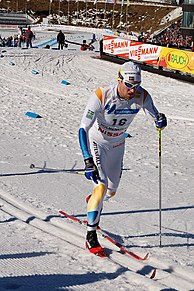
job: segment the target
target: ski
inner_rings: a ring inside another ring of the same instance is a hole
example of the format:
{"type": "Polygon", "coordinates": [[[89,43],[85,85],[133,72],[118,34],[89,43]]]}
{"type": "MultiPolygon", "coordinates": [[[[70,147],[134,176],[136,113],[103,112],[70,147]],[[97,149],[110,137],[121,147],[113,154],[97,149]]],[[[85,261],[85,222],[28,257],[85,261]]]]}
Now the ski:
{"type": "Polygon", "coordinates": [[[30,164],[30,169],[35,169],[39,171],[40,172],[51,173],[49,172],[55,173],[60,172],[69,173],[73,174],[84,175],[85,173],[84,169],[66,169],[50,168],[45,166],[47,165],[42,166],[44,167],[37,166],[34,164],[30,164]]]}
{"type": "MultiPolygon", "coordinates": [[[[63,216],[73,221],[83,225],[87,225],[87,220],[82,220],[70,215],[69,215],[63,211],[61,210],[59,210],[59,213],[63,216]]],[[[88,247],[86,243],[86,248],[92,253],[97,256],[101,257],[102,258],[108,257],[104,251],[105,250],[101,247],[98,251],[97,249],[96,252],[91,251],[88,247]]]]}
{"type": "MultiPolygon", "coordinates": [[[[46,162],[43,163],[45,164],[41,167],[42,166],[38,166],[33,163],[29,165],[30,170],[31,169],[34,169],[38,171],[36,172],[45,173],[57,173],[61,172],[75,174],[81,175],[85,175],[85,169],[76,169],[72,168],[68,169],[62,168],[56,168],[48,167],[46,166],[46,162]]],[[[132,169],[126,168],[121,169],[124,171],[127,171],[132,169]]]]}
{"type": "MultiPolygon", "coordinates": [[[[111,243],[118,247],[122,253],[126,254],[133,258],[137,260],[139,260],[143,261],[147,259],[149,255],[149,253],[148,253],[143,257],[140,256],[133,252],[128,250],[118,242],[113,239],[109,236],[98,226],[97,230],[100,235],[111,243]]],[[[73,221],[83,225],[87,225],[87,220],[85,220],[79,219],[74,216],[70,215],[65,212],[61,210],[59,210],[59,213],[63,216],[73,221]]]]}
{"type": "MultiPolygon", "coordinates": [[[[141,257],[135,253],[131,251],[129,251],[121,245],[121,244],[114,240],[109,236],[98,226],[97,230],[100,235],[116,246],[120,249],[121,253],[128,255],[133,258],[137,260],[143,261],[147,259],[149,255],[148,253],[143,257],[141,257]]],[[[59,212],[62,216],[67,218],[70,220],[85,226],[87,225],[87,220],[77,218],[77,217],[68,214],[62,210],[59,210],[59,212]]],[[[103,254],[101,253],[97,254],[99,253],[94,254],[102,258],[107,258],[111,259],[103,250],[103,254]]],[[[149,277],[150,279],[154,279],[156,275],[156,269],[154,268],[150,276],[149,277]]]]}

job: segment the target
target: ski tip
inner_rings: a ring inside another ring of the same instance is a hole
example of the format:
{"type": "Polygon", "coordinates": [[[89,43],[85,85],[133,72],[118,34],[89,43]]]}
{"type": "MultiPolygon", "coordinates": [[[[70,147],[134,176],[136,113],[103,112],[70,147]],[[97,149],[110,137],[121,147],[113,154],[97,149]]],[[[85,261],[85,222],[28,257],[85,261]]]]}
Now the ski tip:
{"type": "Polygon", "coordinates": [[[36,166],[34,164],[30,164],[30,168],[32,169],[36,166]]]}
{"type": "Polygon", "coordinates": [[[143,260],[147,260],[149,256],[149,253],[148,253],[144,256],[143,260]]]}
{"type": "Polygon", "coordinates": [[[67,218],[66,214],[63,210],[59,210],[58,212],[64,219],[64,217],[67,218]]]}
{"type": "Polygon", "coordinates": [[[154,269],[150,277],[150,279],[154,279],[156,275],[156,269],[154,269]]]}

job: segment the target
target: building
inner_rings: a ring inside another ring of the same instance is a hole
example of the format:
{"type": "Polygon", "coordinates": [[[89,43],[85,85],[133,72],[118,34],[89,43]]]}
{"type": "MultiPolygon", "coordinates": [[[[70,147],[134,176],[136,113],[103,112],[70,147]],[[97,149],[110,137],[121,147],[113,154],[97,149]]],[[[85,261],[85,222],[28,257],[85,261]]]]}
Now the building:
{"type": "Polygon", "coordinates": [[[0,11],[0,25],[13,25],[22,26],[26,26],[30,24],[31,24],[31,22],[28,18],[26,14],[18,13],[1,13],[0,11]]]}
{"type": "Polygon", "coordinates": [[[183,18],[181,30],[182,34],[182,35],[186,36],[184,35],[192,36],[192,42],[194,42],[194,0],[184,0],[183,4],[182,5],[183,14],[183,18]]]}

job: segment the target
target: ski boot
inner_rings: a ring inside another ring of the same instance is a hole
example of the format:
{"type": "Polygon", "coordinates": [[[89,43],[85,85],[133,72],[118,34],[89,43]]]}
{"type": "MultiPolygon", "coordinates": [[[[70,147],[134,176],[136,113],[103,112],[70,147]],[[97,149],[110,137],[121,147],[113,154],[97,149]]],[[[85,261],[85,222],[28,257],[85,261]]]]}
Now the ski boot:
{"type": "Polygon", "coordinates": [[[86,247],[89,251],[97,256],[101,257],[102,258],[107,257],[106,253],[105,252],[103,247],[99,244],[97,236],[96,230],[92,230],[94,231],[88,231],[86,237],[86,247]]]}

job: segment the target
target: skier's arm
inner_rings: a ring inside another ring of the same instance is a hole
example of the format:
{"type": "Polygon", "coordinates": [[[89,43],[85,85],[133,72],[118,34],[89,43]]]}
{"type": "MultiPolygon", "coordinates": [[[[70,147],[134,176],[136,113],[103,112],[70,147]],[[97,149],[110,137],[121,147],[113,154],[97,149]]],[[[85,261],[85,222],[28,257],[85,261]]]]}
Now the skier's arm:
{"type": "Polygon", "coordinates": [[[79,140],[80,148],[81,148],[84,159],[86,159],[90,157],[92,157],[90,150],[88,136],[89,129],[91,128],[94,123],[96,119],[97,114],[101,107],[102,99],[102,92],[100,88],[98,88],[95,93],[90,98],[86,107],[82,118],[80,127],[79,132],[79,140]]]}
{"type": "Polygon", "coordinates": [[[100,180],[99,174],[96,166],[94,163],[93,158],[91,154],[88,135],[89,130],[95,122],[97,114],[101,107],[102,93],[101,89],[97,89],[95,94],[91,96],[85,109],[82,119],[79,131],[79,141],[83,156],[85,164],[85,175],[87,179],[92,180],[97,184],[99,179],[100,180]]]}
{"type": "Polygon", "coordinates": [[[150,95],[146,90],[144,93],[144,99],[143,108],[144,112],[154,120],[155,124],[156,127],[162,129],[166,127],[167,125],[167,121],[166,117],[163,113],[159,113],[159,112],[155,106],[152,99],[150,95]]]}

